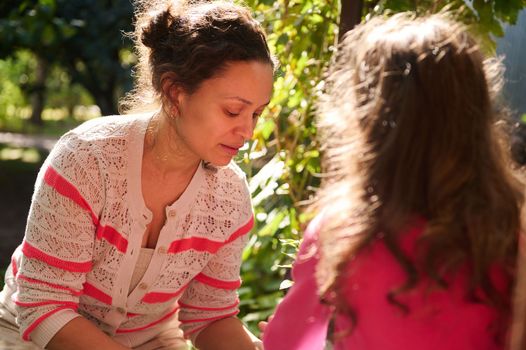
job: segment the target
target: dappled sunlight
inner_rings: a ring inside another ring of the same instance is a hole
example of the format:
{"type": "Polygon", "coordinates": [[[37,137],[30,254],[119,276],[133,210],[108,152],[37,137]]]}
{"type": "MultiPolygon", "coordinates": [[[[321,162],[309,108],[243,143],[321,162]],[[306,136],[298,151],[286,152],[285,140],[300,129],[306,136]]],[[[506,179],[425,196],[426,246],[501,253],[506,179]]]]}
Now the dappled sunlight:
{"type": "Polygon", "coordinates": [[[0,149],[0,161],[11,160],[18,160],[27,163],[37,163],[41,162],[41,154],[34,148],[11,148],[8,147],[0,149]]]}

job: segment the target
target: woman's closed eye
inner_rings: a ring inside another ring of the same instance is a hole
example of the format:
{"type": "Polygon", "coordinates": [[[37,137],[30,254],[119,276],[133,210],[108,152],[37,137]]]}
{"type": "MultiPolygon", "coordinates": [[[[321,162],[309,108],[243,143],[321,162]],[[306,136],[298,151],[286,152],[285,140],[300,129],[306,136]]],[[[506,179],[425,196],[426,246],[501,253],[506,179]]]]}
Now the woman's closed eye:
{"type": "Polygon", "coordinates": [[[235,117],[240,115],[240,112],[234,111],[233,111],[226,109],[225,112],[226,115],[230,117],[235,117]]]}
{"type": "MultiPolygon", "coordinates": [[[[239,110],[225,108],[224,111],[225,115],[229,116],[230,117],[236,117],[240,115],[244,111],[242,110],[237,111],[239,110]]],[[[259,111],[255,111],[252,115],[252,119],[254,120],[256,120],[259,118],[263,111],[257,110],[259,111]]]]}

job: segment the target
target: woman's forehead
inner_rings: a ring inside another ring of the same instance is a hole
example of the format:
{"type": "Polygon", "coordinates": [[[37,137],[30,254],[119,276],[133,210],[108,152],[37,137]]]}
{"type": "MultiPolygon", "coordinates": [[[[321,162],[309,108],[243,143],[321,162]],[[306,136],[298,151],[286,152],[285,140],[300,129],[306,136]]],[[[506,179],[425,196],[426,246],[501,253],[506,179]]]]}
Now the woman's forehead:
{"type": "Polygon", "coordinates": [[[229,65],[219,74],[209,79],[204,81],[201,87],[205,92],[209,92],[223,99],[233,99],[246,104],[262,103],[260,98],[268,99],[272,91],[273,79],[273,72],[270,64],[255,62],[236,62],[229,65]]]}

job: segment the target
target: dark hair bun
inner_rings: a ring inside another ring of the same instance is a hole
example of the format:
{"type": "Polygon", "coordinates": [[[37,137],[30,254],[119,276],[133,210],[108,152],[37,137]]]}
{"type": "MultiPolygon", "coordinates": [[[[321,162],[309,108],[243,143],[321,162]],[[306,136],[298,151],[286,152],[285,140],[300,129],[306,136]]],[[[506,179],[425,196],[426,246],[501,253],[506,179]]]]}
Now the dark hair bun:
{"type": "Polygon", "coordinates": [[[229,0],[208,2],[204,1],[180,0],[165,0],[171,3],[163,8],[156,8],[156,12],[148,3],[152,0],[138,0],[144,5],[137,14],[136,39],[141,69],[141,82],[149,82],[156,93],[161,94],[161,79],[164,73],[170,72],[173,80],[188,93],[193,93],[203,81],[215,75],[229,62],[254,60],[274,65],[262,28],[245,7],[235,4],[229,0]]]}
{"type": "Polygon", "coordinates": [[[165,42],[169,35],[170,27],[171,23],[173,20],[172,16],[169,12],[169,10],[164,10],[153,16],[151,20],[148,25],[143,28],[141,36],[141,42],[147,47],[152,49],[156,49],[161,42],[165,42]]]}

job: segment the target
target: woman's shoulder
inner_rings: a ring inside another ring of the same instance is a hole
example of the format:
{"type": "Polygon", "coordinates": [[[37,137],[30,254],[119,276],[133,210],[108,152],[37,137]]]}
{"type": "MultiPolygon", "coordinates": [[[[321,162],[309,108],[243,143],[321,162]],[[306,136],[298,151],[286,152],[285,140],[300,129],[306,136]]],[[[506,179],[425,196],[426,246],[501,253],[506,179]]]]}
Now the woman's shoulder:
{"type": "Polygon", "coordinates": [[[139,127],[145,127],[145,123],[147,125],[149,115],[145,114],[137,114],[133,115],[116,115],[99,117],[86,121],[80,125],[68,132],[63,136],[83,139],[89,141],[94,141],[111,137],[126,137],[130,134],[130,130],[139,127]]]}
{"type": "Polygon", "coordinates": [[[60,172],[72,172],[71,176],[79,172],[79,168],[92,173],[96,170],[100,170],[101,162],[112,157],[121,157],[129,142],[128,141],[135,139],[133,135],[139,135],[140,132],[132,130],[139,130],[146,127],[147,123],[146,117],[141,115],[127,116],[118,116],[99,117],[89,120],[64,134],[55,145],[47,159],[47,162],[60,172]]]}
{"type": "Polygon", "coordinates": [[[228,165],[220,167],[207,166],[206,177],[206,190],[217,195],[225,194],[229,196],[237,194],[244,197],[250,196],[250,192],[247,180],[246,175],[234,161],[231,161],[228,165]]]}
{"type": "Polygon", "coordinates": [[[125,151],[131,141],[136,142],[141,139],[148,124],[148,115],[116,115],[114,116],[98,117],[85,122],[64,134],[59,140],[55,146],[52,153],[56,157],[60,157],[72,153],[79,155],[84,154],[91,157],[105,157],[109,155],[119,154],[125,151]]]}
{"type": "Polygon", "coordinates": [[[218,176],[220,176],[224,178],[232,178],[234,182],[235,181],[246,182],[246,175],[241,168],[237,165],[235,161],[231,161],[229,164],[223,167],[219,167],[217,168],[217,172],[218,176]]]}
{"type": "Polygon", "coordinates": [[[198,215],[215,216],[217,223],[224,221],[225,225],[229,227],[236,228],[251,222],[253,215],[250,192],[245,175],[237,165],[232,162],[228,165],[223,167],[217,167],[205,166],[206,169],[197,193],[194,209],[194,213],[201,213],[198,215]]]}

